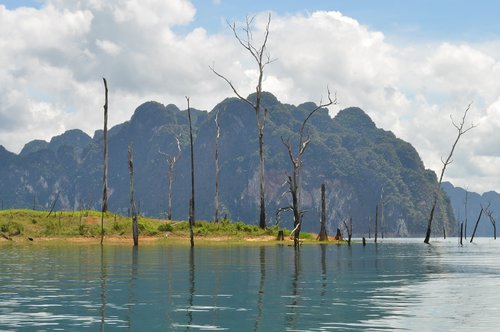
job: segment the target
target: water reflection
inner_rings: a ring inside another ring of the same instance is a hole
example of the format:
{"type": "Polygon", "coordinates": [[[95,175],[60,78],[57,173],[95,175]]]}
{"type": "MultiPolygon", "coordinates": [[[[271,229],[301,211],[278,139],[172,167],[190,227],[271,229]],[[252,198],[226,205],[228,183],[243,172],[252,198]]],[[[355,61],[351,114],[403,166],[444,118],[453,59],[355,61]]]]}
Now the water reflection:
{"type": "Polygon", "coordinates": [[[100,331],[104,331],[105,323],[106,300],[106,288],[107,270],[104,253],[105,250],[103,245],[101,245],[100,266],[101,271],[100,280],[101,292],[100,296],[101,300],[100,313],[100,331]]]}
{"type": "Polygon", "coordinates": [[[133,317],[132,309],[135,302],[136,304],[136,298],[135,293],[137,276],[138,272],[138,254],[139,246],[132,246],[132,262],[130,270],[130,275],[128,285],[128,289],[127,318],[127,322],[128,330],[132,330],[132,315],[133,317]]]}
{"type": "Polygon", "coordinates": [[[286,307],[288,308],[286,315],[286,321],[285,326],[289,329],[296,329],[297,321],[299,318],[299,311],[301,306],[299,304],[300,296],[300,281],[302,268],[301,263],[301,250],[294,250],[293,265],[293,271],[291,279],[291,294],[289,297],[291,301],[286,307]]]}
{"type": "Polygon", "coordinates": [[[188,326],[191,326],[193,323],[193,312],[194,306],[195,284],[195,269],[194,254],[195,250],[194,246],[191,246],[189,250],[189,300],[188,302],[189,308],[187,312],[188,318],[188,326]]]}
{"type": "Polygon", "coordinates": [[[321,256],[321,290],[320,295],[321,301],[321,305],[323,305],[325,300],[325,295],[327,290],[328,280],[327,275],[326,254],[328,246],[327,244],[320,244],[321,256]]]}
{"type": "Polygon", "coordinates": [[[264,311],[263,307],[264,287],[265,283],[266,265],[266,247],[262,245],[259,249],[259,257],[260,275],[260,279],[258,292],[257,299],[257,314],[254,326],[253,331],[258,331],[260,323],[261,323],[262,317],[264,311]]]}
{"type": "Polygon", "coordinates": [[[245,247],[195,247],[145,246],[131,250],[129,246],[29,246],[0,246],[0,330],[103,330],[107,329],[197,331],[213,330],[260,331],[306,330],[310,331],[349,330],[431,330],[438,326],[440,330],[485,330],[500,323],[496,290],[500,285],[499,242],[484,241],[459,247],[455,239],[425,245],[418,241],[391,241],[385,238],[383,243],[351,246],[320,245],[303,246],[299,252],[287,246],[245,247]]]}

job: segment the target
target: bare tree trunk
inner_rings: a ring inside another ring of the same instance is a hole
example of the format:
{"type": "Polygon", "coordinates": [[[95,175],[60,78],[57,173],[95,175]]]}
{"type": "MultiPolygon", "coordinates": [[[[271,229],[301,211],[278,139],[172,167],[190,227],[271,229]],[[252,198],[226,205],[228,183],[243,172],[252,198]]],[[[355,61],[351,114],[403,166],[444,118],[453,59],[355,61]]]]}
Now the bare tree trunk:
{"type": "Polygon", "coordinates": [[[105,91],[105,103],[103,107],[104,109],[104,129],[103,133],[104,149],[104,161],[103,184],[102,209],[101,212],[101,245],[103,244],[104,232],[104,215],[108,210],[108,204],[107,200],[108,196],[107,190],[108,192],[107,184],[108,186],[108,134],[107,130],[108,112],[108,91],[107,82],[104,77],[103,80],[105,91]]]}
{"type": "Polygon", "coordinates": [[[385,222],[384,213],[384,203],[382,200],[381,205],[381,235],[382,241],[384,238],[384,220],[385,222]]]}
{"type": "Polygon", "coordinates": [[[466,241],[467,239],[467,217],[467,211],[468,195],[468,191],[466,187],[465,196],[464,206],[465,214],[465,220],[464,233],[464,237],[466,241]]]}
{"type": "Polygon", "coordinates": [[[264,137],[265,119],[267,111],[266,109],[262,115],[261,110],[261,100],[263,75],[265,66],[272,62],[267,50],[267,44],[269,33],[269,28],[271,20],[270,13],[264,35],[264,39],[260,47],[256,47],[253,40],[252,27],[253,18],[247,18],[246,25],[243,29],[244,33],[244,37],[240,36],[234,23],[229,25],[235,37],[241,46],[248,51],[256,63],[259,71],[258,82],[256,87],[255,102],[251,101],[240,94],[230,80],[215,70],[213,66],[210,67],[214,74],[223,79],[230,87],[238,98],[250,105],[255,110],[257,127],[259,138],[259,178],[260,204],[259,225],[262,229],[266,227],[265,196],[264,148],[264,137]]]}
{"type": "Polygon", "coordinates": [[[194,220],[193,206],[192,199],[190,199],[189,204],[189,223],[190,239],[190,243],[191,247],[194,247],[194,238],[193,227],[193,223],[190,221],[194,220]]]}
{"type": "Polygon", "coordinates": [[[169,190],[168,195],[168,211],[167,218],[168,220],[172,220],[172,194],[173,174],[173,164],[169,164],[169,170],[168,175],[169,181],[168,186],[169,190]]]}
{"type": "Polygon", "coordinates": [[[167,160],[168,166],[168,207],[167,218],[168,220],[172,220],[172,198],[173,194],[172,190],[173,180],[173,176],[176,162],[178,161],[181,155],[181,150],[179,137],[176,137],[178,152],[176,156],[171,157],[165,153],[159,151],[160,154],[165,155],[167,160]]]}
{"type": "Polygon", "coordinates": [[[287,149],[292,166],[292,176],[287,177],[292,198],[292,208],[294,215],[294,224],[296,232],[294,233],[295,239],[294,244],[296,248],[299,244],[300,232],[302,224],[302,217],[303,213],[301,209],[301,202],[300,198],[301,194],[301,179],[303,155],[311,140],[309,137],[306,138],[304,133],[307,122],[314,113],[320,109],[330,105],[336,103],[336,97],[333,101],[329,89],[328,90],[328,103],[320,103],[316,108],[312,110],[304,120],[299,131],[299,138],[296,157],[294,154],[291,141],[290,137],[286,141],[282,138],[283,143],[287,149]]]}
{"type": "Polygon", "coordinates": [[[374,242],[377,243],[378,233],[378,205],[376,205],[375,223],[374,236],[374,242]]]}
{"type": "Polygon", "coordinates": [[[259,129],[259,186],[260,204],[259,225],[263,230],[266,226],[266,222],[265,199],[265,176],[264,153],[264,129],[259,129]]]}
{"type": "Polygon", "coordinates": [[[481,208],[480,213],[476,222],[473,233],[472,234],[470,241],[470,243],[472,243],[478,226],[479,222],[483,212],[483,208],[481,208]]]}
{"type": "Polygon", "coordinates": [[[134,196],[134,182],[133,159],[133,150],[131,144],[128,147],[128,166],[130,178],[130,208],[132,216],[132,229],[134,246],[138,246],[138,220],[137,213],[135,205],[134,196]]]}
{"type": "Polygon", "coordinates": [[[484,207],[484,210],[487,215],[488,216],[491,223],[493,227],[493,232],[494,238],[496,241],[496,222],[493,216],[493,212],[490,208],[491,203],[490,201],[485,209],[484,207]]]}
{"type": "Polygon", "coordinates": [[[473,128],[474,128],[474,125],[464,129],[465,122],[467,114],[472,104],[469,104],[464,113],[460,123],[456,124],[452,118],[452,122],[457,131],[457,136],[453,144],[450,152],[447,158],[443,163],[443,167],[434,193],[434,200],[429,218],[427,227],[426,236],[424,240],[424,243],[428,244],[430,239],[431,229],[435,208],[438,200],[438,196],[441,190],[441,185],[444,174],[447,167],[452,161],[452,156],[459,140],[461,137],[463,135],[473,128]]]}
{"type": "Polygon", "coordinates": [[[47,216],[48,217],[50,216],[53,211],[56,204],[58,200],[60,193],[58,190],[56,197],[53,202],[51,206],[51,208],[47,216]]]}
{"type": "Polygon", "coordinates": [[[218,116],[219,114],[218,111],[215,117],[216,130],[215,153],[215,183],[214,206],[215,214],[214,218],[214,222],[218,223],[219,221],[219,166],[219,150],[220,128],[218,120],[218,116]]]}
{"type": "Polygon", "coordinates": [[[319,236],[318,234],[319,241],[328,241],[328,237],[326,227],[326,208],[325,189],[325,183],[321,184],[321,226],[319,236]]]}
{"type": "Polygon", "coordinates": [[[446,229],[444,224],[443,227],[443,238],[446,239],[446,229]]]}
{"type": "Polygon", "coordinates": [[[462,242],[463,232],[463,228],[464,224],[462,222],[460,225],[460,246],[463,246],[463,240],[462,242]]]}
{"type": "Polygon", "coordinates": [[[192,228],[195,224],[195,187],[194,154],[193,144],[192,125],[189,97],[186,97],[188,107],[187,112],[188,110],[189,129],[190,145],[191,167],[191,192],[189,220],[190,228],[191,247],[195,246],[194,245],[193,231],[192,228]]]}
{"type": "Polygon", "coordinates": [[[344,219],[344,221],[343,222],[345,227],[348,234],[348,243],[349,247],[351,245],[352,231],[352,218],[349,218],[349,224],[348,226],[344,219]]]}

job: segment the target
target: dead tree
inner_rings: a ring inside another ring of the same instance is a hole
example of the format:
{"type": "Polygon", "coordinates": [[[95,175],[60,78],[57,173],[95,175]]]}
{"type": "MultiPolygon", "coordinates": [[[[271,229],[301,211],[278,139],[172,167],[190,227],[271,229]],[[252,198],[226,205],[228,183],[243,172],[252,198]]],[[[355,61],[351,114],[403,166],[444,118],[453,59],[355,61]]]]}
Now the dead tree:
{"type": "Polygon", "coordinates": [[[351,245],[352,231],[352,218],[349,218],[349,226],[344,219],[344,222],[343,220],[344,227],[345,227],[348,234],[348,243],[349,247],[351,245]]]}
{"type": "Polygon", "coordinates": [[[490,208],[491,203],[490,202],[486,208],[485,207],[485,212],[489,219],[492,224],[493,228],[494,239],[496,240],[496,221],[493,216],[493,212],[490,208]]]}
{"type": "Polygon", "coordinates": [[[107,203],[108,196],[107,189],[108,181],[108,134],[107,130],[108,112],[108,91],[107,82],[105,78],[103,78],[104,85],[105,91],[105,103],[103,107],[104,109],[104,128],[103,133],[104,155],[104,160],[103,183],[102,210],[101,211],[101,245],[103,244],[104,232],[104,215],[108,210],[108,201],[107,203]]]}
{"type": "Polygon", "coordinates": [[[282,241],[284,240],[284,237],[283,230],[280,230],[280,219],[281,213],[283,213],[287,211],[291,211],[292,209],[289,205],[288,207],[280,208],[277,209],[275,215],[276,220],[276,224],[278,227],[278,233],[277,240],[282,241]]]}
{"type": "Polygon", "coordinates": [[[430,239],[431,229],[434,214],[435,210],[438,200],[439,194],[441,190],[441,185],[444,174],[446,169],[448,165],[452,163],[452,157],[455,149],[460,138],[467,132],[475,127],[472,123],[469,127],[464,128],[465,123],[468,112],[470,110],[471,104],[465,109],[463,116],[461,120],[458,124],[451,118],[453,126],[457,129],[457,136],[453,144],[449,154],[446,160],[442,160],[443,166],[439,179],[434,192],[434,198],[429,218],[427,227],[426,236],[424,240],[424,243],[428,244],[430,239]]]}
{"type": "Polygon", "coordinates": [[[133,159],[133,149],[130,144],[128,147],[128,167],[130,179],[130,209],[132,217],[132,230],[134,246],[138,246],[138,220],[136,208],[134,198],[134,182],[133,159]]]}
{"type": "Polygon", "coordinates": [[[305,130],[307,122],[314,113],[320,109],[336,103],[336,98],[332,99],[329,89],[327,89],[328,93],[328,100],[325,104],[321,102],[316,108],[312,110],[304,120],[299,131],[298,143],[295,149],[292,147],[292,143],[289,136],[287,140],[281,139],[287,150],[292,166],[292,175],[287,177],[287,181],[289,186],[289,191],[292,198],[292,207],[294,218],[294,227],[296,231],[294,234],[294,245],[298,247],[300,236],[300,232],[302,224],[302,217],[303,213],[301,209],[301,181],[302,173],[303,155],[311,140],[310,138],[305,136],[305,130]],[[296,156],[293,150],[297,151],[296,156]]]}
{"type": "Polygon", "coordinates": [[[467,239],[467,219],[468,221],[467,212],[468,194],[468,188],[465,188],[465,198],[464,202],[465,218],[464,233],[464,237],[466,241],[467,239]]]}
{"type": "Polygon", "coordinates": [[[215,118],[216,131],[215,150],[215,183],[214,206],[214,222],[218,223],[219,221],[219,186],[219,160],[218,158],[219,154],[219,150],[220,128],[219,124],[218,119],[219,112],[217,112],[215,118]]]}
{"type": "Polygon", "coordinates": [[[168,207],[167,219],[172,221],[172,199],[173,193],[172,189],[173,181],[173,176],[176,162],[178,161],[181,155],[181,150],[179,137],[175,137],[177,144],[177,146],[178,152],[176,156],[171,157],[165,153],[159,151],[159,153],[165,156],[167,160],[168,166],[168,207]]]}
{"type": "Polygon", "coordinates": [[[481,209],[475,225],[474,230],[471,237],[470,242],[471,243],[472,243],[478,226],[480,220],[484,209],[483,208],[482,206],[481,209]]]}
{"type": "Polygon", "coordinates": [[[48,217],[50,216],[53,211],[58,200],[59,199],[60,191],[58,191],[56,197],[51,205],[51,208],[47,216],[48,217]]]}
{"type": "Polygon", "coordinates": [[[321,184],[321,219],[320,224],[321,226],[320,231],[317,238],[319,241],[328,241],[328,237],[326,227],[326,208],[325,189],[325,183],[321,184]]]}
{"type": "Polygon", "coordinates": [[[460,225],[460,243],[459,241],[460,246],[463,246],[463,240],[462,242],[463,234],[463,226],[464,226],[462,222],[460,225]]]}
{"type": "Polygon", "coordinates": [[[246,24],[243,28],[243,36],[238,32],[235,24],[228,24],[238,42],[244,49],[248,51],[257,65],[259,73],[255,96],[255,101],[249,99],[242,96],[238,91],[233,83],[226,77],[220,73],[211,65],[210,68],[214,74],[221,78],[227,83],[238,98],[252,107],[255,111],[259,145],[259,180],[260,202],[260,208],[259,225],[262,229],[266,227],[265,196],[265,178],[264,155],[264,132],[267,109],[261,110],[261,104],[262,84],[264,71],[265,67],[273,61],[270,56],[267,49],[267,44],[271,19],[270,13],[268,19],[265,29],[264,38],[260,46],[256,46],[253,37],[252,28],[254,17],[246,19],[246,24]]]}
{"type": "Polygon", "coordinates": [[[190,102],[189,97],[186,97],[188,109],[187,107],[188,114],[189,126],[190,147],[191,167],[191,196],[189,210],[190,239],[191,247],[195,246],[194,245],[193,229],[192,229],[195,224],[195,181],[194,158],[193,140],[192,129],[192,123],[190,107],[190,102]]]}
{"type": "Polygon", "coordinates": [[[375,223],[374,236],[374,242],[377,243],[378,233],[378,205],[376,205],[375,223]]]}

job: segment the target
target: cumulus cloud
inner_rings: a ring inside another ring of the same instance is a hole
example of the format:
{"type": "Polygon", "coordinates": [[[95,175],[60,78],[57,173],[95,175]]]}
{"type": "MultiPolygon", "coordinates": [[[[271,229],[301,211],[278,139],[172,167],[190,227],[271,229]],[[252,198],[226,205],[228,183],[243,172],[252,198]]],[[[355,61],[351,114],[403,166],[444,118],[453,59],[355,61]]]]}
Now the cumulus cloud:
{"type": "MultiPolygon", "coordinates": [[[[107,78],[110,90],[110,125],[128,120],[136,106],[148,100],[177,104],[182,109],[188,94],[194,107],[210,110],[222,99],[231,95],[231,90],[209,70],[209,65],[230,78],[243,95],[254,92],[257,76],[254,60],[238,44],[228,30],[213,34],[196,25],[196,8],[188,0],[118,0],[112,1],[84,0],[77,1],[45,0],[39,8],[20,8],[10,11],[0,4],[0,143],[16,153],[31,139],[47,139],[66,130],[78,127],[90,134],[101,126],[103,97],[102,76],[107,78]]],[[[456,183],[480,191],[500,188],[495,172],[500,164],[500,153],[495,147],[500,138],[500,41],[494,40],[477,44],[438,42],[399,45],[386,40],[384,34],[338,12],[317,11],[305,14],[273,15],[268,46],[271,57],[277,59],[266,68],[263,87],[287,103],[318,102],[326,93],[326,86],[337,93],[339,105],[331,108],[332,117],[341,107],[361,106],[380,127],[390,130],[416,147],[427,166],[437,171],[441,168],[440,157],[447,154],[455,134],[449,115],[458,118],[472,100],[471,119],[480,125],[465,136],[447,176],[456,183]]],[[[267,20],[267,12],[256,16],[254,36],[258,44],[267,20]]]]}

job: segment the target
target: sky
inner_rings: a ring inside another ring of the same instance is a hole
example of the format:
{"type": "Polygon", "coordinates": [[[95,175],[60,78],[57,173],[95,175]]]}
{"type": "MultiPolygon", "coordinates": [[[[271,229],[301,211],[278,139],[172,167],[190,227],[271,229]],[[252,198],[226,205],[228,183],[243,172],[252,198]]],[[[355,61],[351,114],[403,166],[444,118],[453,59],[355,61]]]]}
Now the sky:
{"type": "Polygon", "coordinates": [[[232,80],[242,95],[254,92],[257,76],[256,65],[232,35],[226,22],[244,23],[246,17],[255,17],[252,28],[256,44],[260,42],[268,15],[272,16],[267,50],[275,61],[266,67],[263,88],[272,93],[283,103],[298,104],[309,101],[318,102],[325,97],[327,87],[337,93],[338,105],[328,107],[332,116],[345,107],[360,106],[380,127],[411,143],[418,151],[426,166],[438,174],[457,134],[451,119],[458,121],[471,103],[466,124],[477,126],[461,138],[444,180],[480,193],[492,190],[500,192],[500,42],[500,21],[495,16],[500,10],[498,1],[427,0],[411,1],[388,0],[372,1],[350,0],[267,1],[219,0],[25,0],[0,0],[0,145],[18,154],[26,143],[35,139],[47,140],[70,129],[79,128],[91,135],[102,127],[103,77],[107,78],[109,89],[109,125],[126,122],[141,103],[151,100],[186,108],[185,96],[189,96],[192,107],[210,111],[223,99],[233,95],[228,85],[209,70],[210,65],[232,80]]]}

